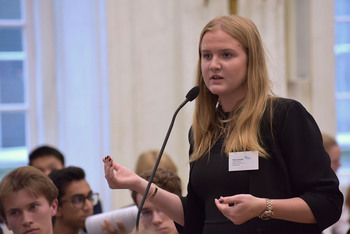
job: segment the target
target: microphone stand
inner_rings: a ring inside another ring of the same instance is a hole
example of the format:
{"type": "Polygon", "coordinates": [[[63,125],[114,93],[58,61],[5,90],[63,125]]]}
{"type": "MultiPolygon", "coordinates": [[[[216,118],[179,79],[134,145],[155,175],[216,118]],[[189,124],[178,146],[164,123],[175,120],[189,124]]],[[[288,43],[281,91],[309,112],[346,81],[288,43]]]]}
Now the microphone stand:
{"type": "Polygon", "coordinates": [[[147,196],[154,177],[156,172],[164,150],[169,137],[175,121],[175,119],[180,109],[190,100],[186,98],[179,107],[178,107],[173,116],[172,119],[171,123],[169,127],[165,138],[158,156],[154,167],[151,175],[148,181],[148,183],[141,202],[138,210],[136,222],[136,229],[138,232],[139,228],[139,223],[141,211],[147,196]]]}

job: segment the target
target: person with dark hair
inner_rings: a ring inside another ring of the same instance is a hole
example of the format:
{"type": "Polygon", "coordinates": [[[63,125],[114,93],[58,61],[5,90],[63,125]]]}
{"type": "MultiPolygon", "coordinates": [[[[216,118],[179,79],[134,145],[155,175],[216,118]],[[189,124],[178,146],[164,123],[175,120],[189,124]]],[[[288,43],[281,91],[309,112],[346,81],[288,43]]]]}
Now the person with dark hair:
{"type": "MultiPolygon", "coordinates": [[[[47,145],[43,145],[43,146],[38,147],[31,151],[28,158],[29,160],[29,165],[34,167],[42,171],[47,175],[48,175],[54,170],[59,170],[65,168],[65,158],[63,154],[57,149],[51,146],[47,145]]],[[[96,205],[94,207],[94,214],[97,214],[102,213],[102,205],[100,201],[98,201],[96,205]]]]}
{"type": "MultiPolygon", "coordinates": [[[[154,205],[177,223],[179,229],[185,233],[210,233],[231,234],[238,233],[251,234],[255,233],[318,234],[338,220],[342,212],[343,196],[339,189],[339,180],[330,166],[330,159],[323,146],[321,133],[315,120],[300,102],[291,99],[279,97],[273,94],[267,67],[263,42],[256,26],[250,19],[236,15],[216,17],[205,25],[199,37],[197,72],[195,85],[201,89],[196,99],[193,120],[189,135],[190,151],[190,170],[186,197],[178,196],[152,185],[147,195],[154,205]]],[[[131,189],[141,194],[145,193],[148,182],[129,169],[115,162],[108,156],[103,159],[106,179],[111,189],[131,189]]]]}
{"type": "Polygon", "coordinates": [[[85,228],[85,221],[87,217],[93,214],[93,207],[98,201],[98,194],[93,192],[85,178],[85,172],[80,167],[67,167],[67,168],[52,171],[49,176],[58,189],[58,205],[57,214],[56,214],[53,228],[55,234],[60,234],[64,233],[69,234],[78,234],[81,230],[85,228]]]}
{"type": "Polygon", "coordinates": [[[29,166],[24,166],[16,169],[7,174],[0,182],[0,215],[4,221],[8,229],[13,231],[14,234],[32,233],[53,234],[52,217],[56,214],[58,203],[57,199],[58,191],[56,187],[49,178],[36,168],[29,166]]]}
{"type": "Polygon", "coordinates": [[[53,147],[47,145],[43,145],[33,150],[29,155],[29,165],[34,167],[42,171],[47,175],[51,173],[51,171],[60,169],[64,168],[65,162],[64,156],[63,155],[60,151],[53,147]]]}

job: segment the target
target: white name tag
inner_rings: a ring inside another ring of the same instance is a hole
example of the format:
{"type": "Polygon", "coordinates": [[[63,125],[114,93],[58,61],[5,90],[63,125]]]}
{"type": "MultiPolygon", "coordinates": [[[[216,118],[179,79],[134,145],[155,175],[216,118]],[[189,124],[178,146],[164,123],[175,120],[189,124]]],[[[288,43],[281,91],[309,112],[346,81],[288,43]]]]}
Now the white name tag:
{"type": "Polygon", "coordinates": [[[230,152],[229,155],[229,171],[238,171],[253,170],[257,170],[259,169],[258,160],[258,151],[246,151],[242,152],[230,152]]]}

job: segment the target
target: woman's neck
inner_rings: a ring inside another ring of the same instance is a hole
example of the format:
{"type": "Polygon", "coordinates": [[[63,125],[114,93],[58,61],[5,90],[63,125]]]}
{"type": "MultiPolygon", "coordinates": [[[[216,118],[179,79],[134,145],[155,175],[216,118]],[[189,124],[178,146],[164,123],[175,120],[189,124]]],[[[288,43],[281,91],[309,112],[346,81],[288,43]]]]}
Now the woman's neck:
{"type": "Polygon", "coordinates": [[[238,90],[234,93],[227,96],[219,96],[219,101],[224,112],[229,112],[233,111],[240,102],[245,98],[246,94],[246,88],[242,88],[238,90]]]}
{"type": "Polygon", "coordinates": [[[237,97],[234,99],[224,100],[220,99],[220,104],[223,111],[227,113],[228,112],[230,112],[234,110],[237,106],[243,99],[243,97],[237,97]]]}

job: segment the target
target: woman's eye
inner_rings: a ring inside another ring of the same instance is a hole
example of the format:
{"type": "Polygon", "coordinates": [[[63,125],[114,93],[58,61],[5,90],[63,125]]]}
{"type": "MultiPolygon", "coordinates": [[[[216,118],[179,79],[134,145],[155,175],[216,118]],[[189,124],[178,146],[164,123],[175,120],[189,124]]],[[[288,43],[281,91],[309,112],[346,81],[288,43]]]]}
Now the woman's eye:
{"type": "Polygon", "coordinates": [[[209,59],[213,56],[210,54],[204,54],[201,56],[205,59],[209,59]]]}
{"type": "Polygon", "coordinates": [[[230,53],[224,53],[223,56],[225,58],[231,58],[232,56],[232,54],[230,53]]]}

